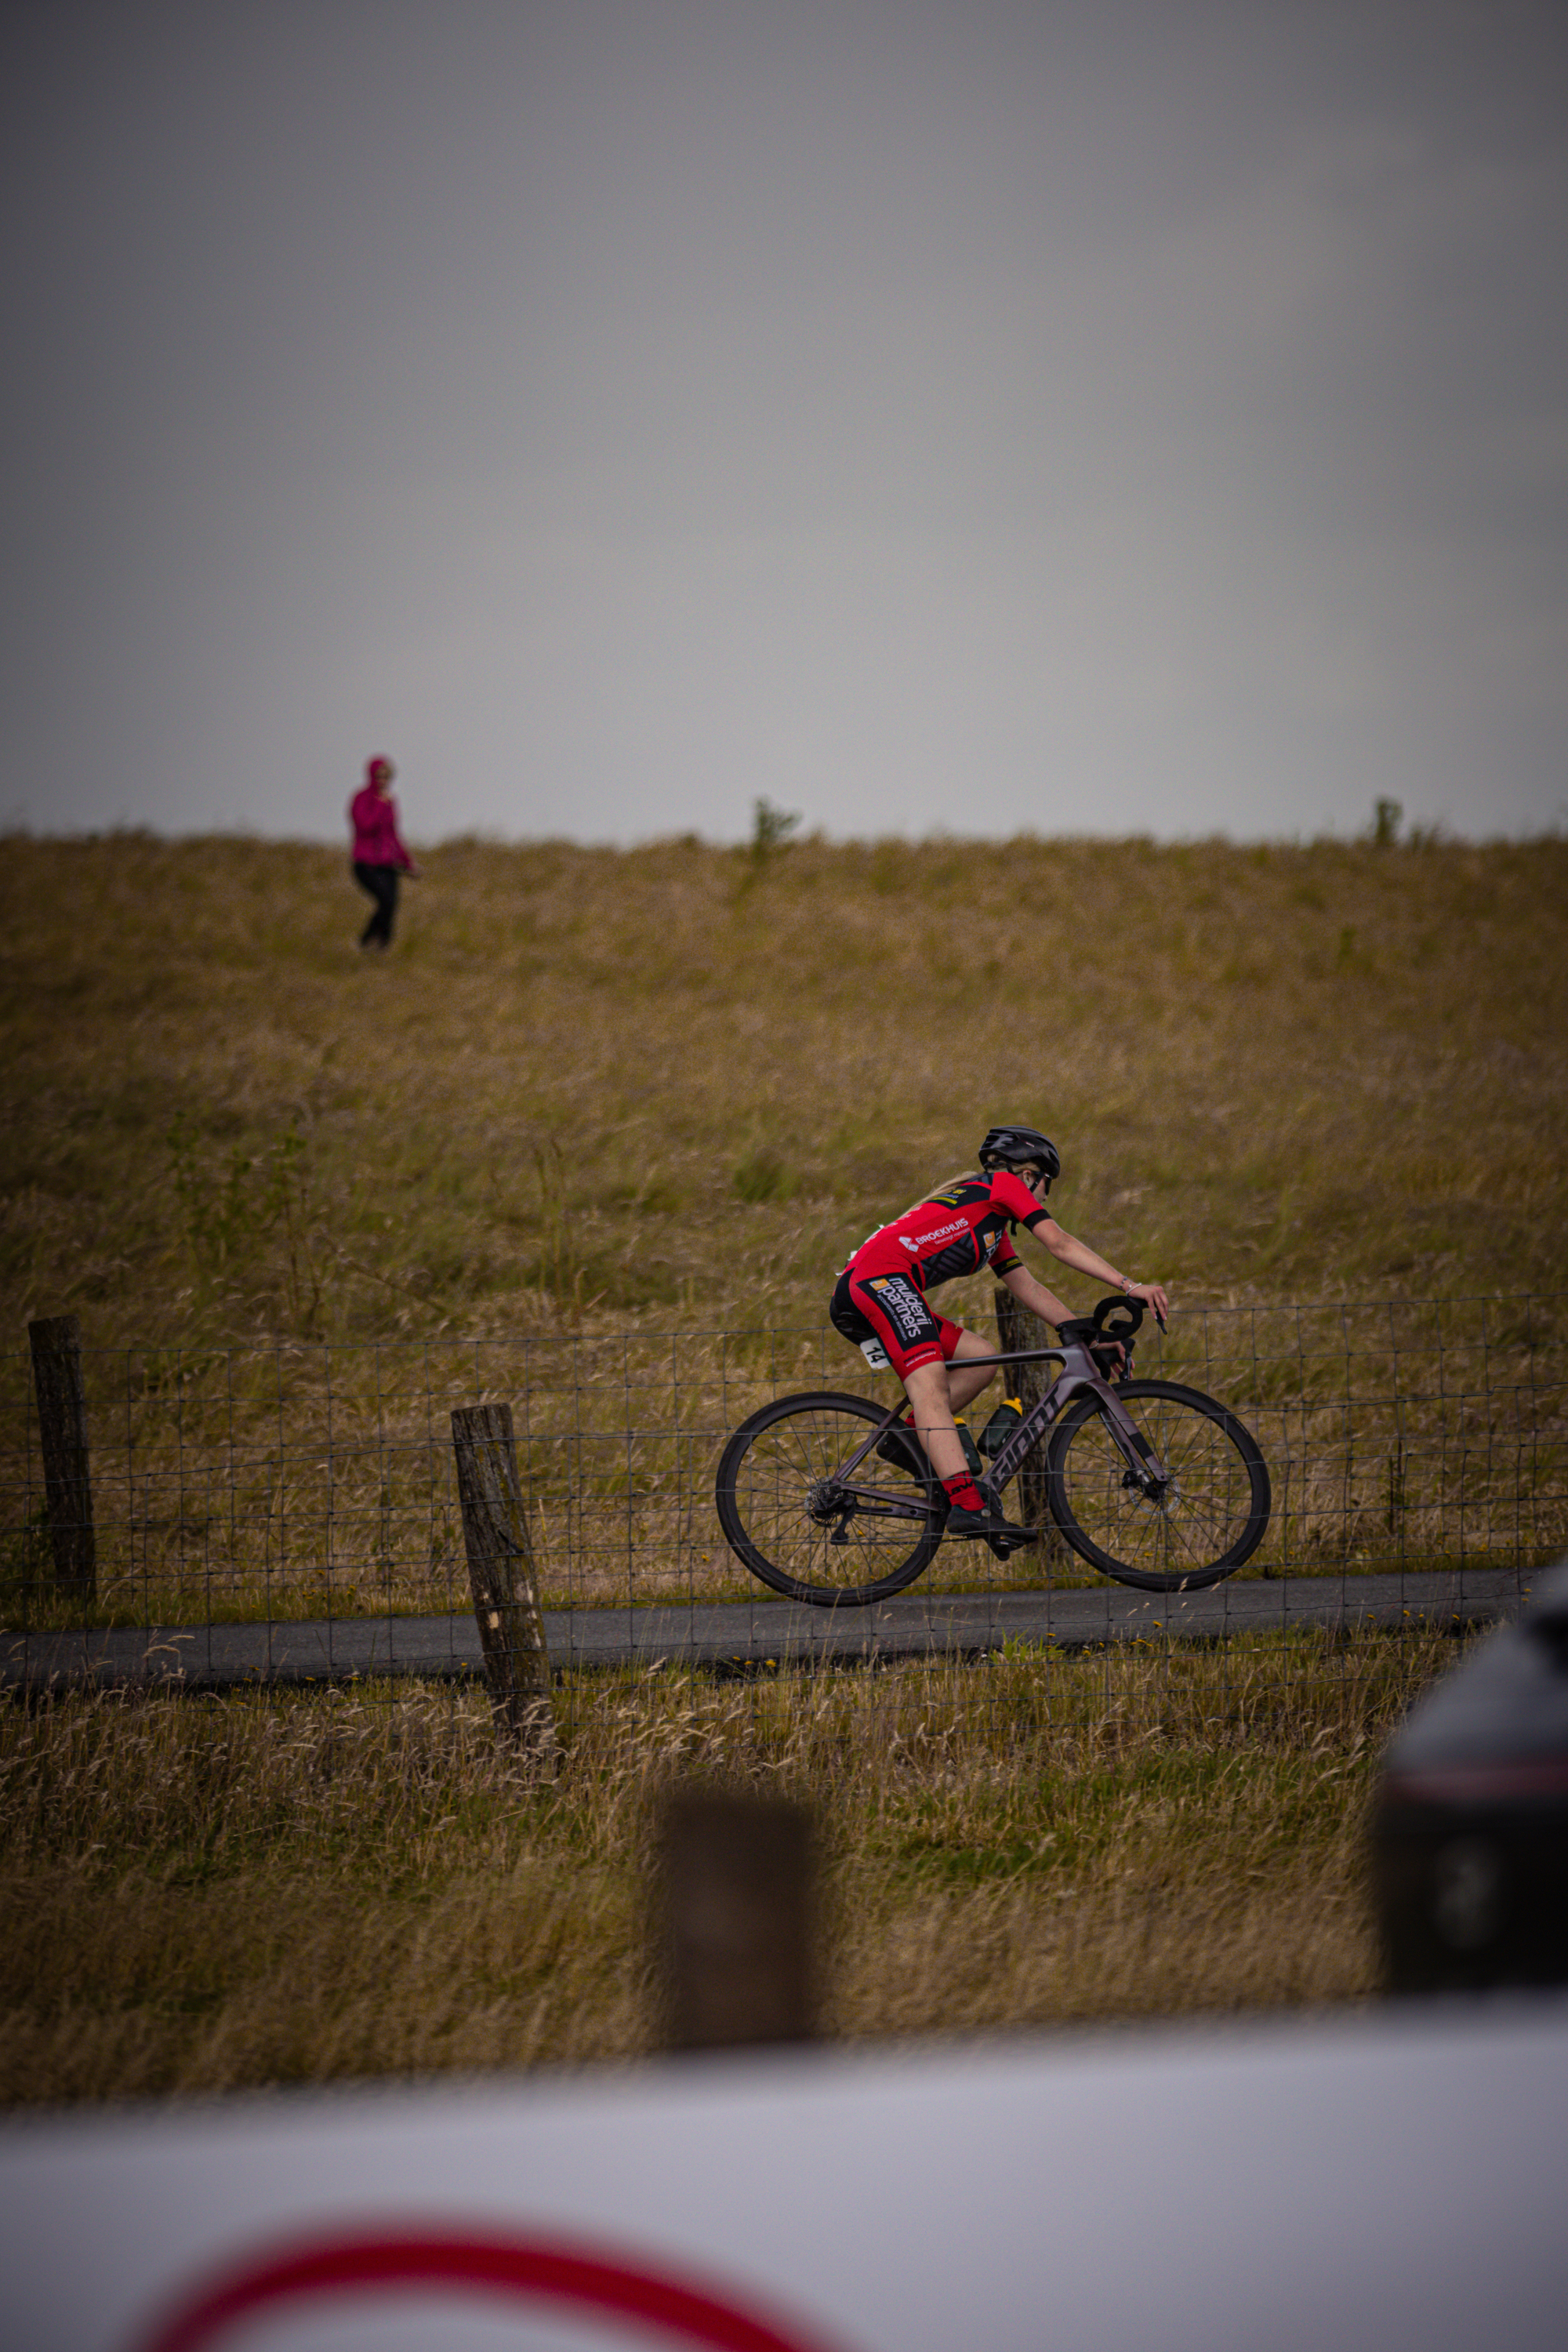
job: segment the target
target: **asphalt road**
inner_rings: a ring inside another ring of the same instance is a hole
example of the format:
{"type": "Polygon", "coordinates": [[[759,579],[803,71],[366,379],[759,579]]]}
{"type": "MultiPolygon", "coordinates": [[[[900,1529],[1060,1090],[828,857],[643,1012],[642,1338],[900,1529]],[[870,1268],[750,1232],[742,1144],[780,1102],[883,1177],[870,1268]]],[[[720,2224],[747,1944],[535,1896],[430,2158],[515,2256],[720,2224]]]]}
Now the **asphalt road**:
{"type": "MultiPolygon", "coordinates": [[[[1528,1571],[1492,1568],[1436,1573],[1291,1578],[1227,1584],[1193,1595],[1147,1595],[1110,1584],[1096,1589],[952,1596],[911,1592],[869,1609],[823,1610],[773,1601],[546,1613],[546,1633],[556,1668],[597,1668],[679,1664],[730,1668],[817,1660],[871,1663],[929,1655],[978,1657],[1008,1641],[1051,1642],[1067,1650],[1113,1642],[1199,1638],[1316,1626],[1475,1623],[1515,1613],[1531,1586],[1528,1571]]],[[[190,1691],[264,1683],[290,1685],[388,1675],[468,1679],[482,1670],[476,1623],[468,1613],[0,1636],[0,1686],[174,1684],[190,1691]]]]}

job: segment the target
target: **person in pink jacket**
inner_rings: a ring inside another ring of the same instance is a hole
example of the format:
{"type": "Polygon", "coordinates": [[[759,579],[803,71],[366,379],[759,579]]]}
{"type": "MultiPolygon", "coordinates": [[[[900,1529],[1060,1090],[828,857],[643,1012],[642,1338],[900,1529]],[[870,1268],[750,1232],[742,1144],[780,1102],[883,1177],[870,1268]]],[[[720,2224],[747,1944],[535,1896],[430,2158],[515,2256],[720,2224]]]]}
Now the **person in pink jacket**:
{"type": "Polygon", "coordinates": [[[389,759],[378,755],[367,761],[365,783],[350,803],[349,814],[353,833],[353,872],[356,882],[374,901],[374,910],[360,939],[360,947],[384,950],[391,944],[401,871],[416,877],[418,870],[400,838],[390,785],[395,772],[389,759]]]}

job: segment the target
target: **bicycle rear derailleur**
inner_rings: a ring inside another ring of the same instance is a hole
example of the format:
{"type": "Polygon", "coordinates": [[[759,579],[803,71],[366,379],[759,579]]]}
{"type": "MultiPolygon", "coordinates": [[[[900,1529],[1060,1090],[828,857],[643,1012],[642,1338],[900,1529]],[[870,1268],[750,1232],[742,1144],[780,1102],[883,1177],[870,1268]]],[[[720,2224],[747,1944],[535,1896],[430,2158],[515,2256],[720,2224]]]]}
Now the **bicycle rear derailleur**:
{"type": "Polygon", "coordinates": [[[826,1479],[815,1483],[808,1492],[806,1499],[807,1516],[818,1526],[830,1527],[829,1543],[840,1547],[847,1542],[847,1524],[857,1507],[853,1496],[847,1493],[837,1480],[826,1479]]]}

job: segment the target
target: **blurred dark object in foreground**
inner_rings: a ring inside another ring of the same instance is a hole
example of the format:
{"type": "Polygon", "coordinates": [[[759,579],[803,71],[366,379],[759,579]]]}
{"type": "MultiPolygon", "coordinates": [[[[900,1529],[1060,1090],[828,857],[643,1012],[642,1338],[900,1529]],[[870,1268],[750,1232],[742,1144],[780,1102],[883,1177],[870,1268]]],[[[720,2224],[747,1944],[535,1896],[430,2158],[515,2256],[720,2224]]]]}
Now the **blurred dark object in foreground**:
{"type": "Polygon", "coordinates": [[[1535,1600],[1519,1622],[1489,1636],[1468,1661],[1415,1706],[1385,1754],[1372,1822],[1373,1875],[1389,1990],[1408,1994],[1568,1982],[1568,1562],[1539,1580],[1535,1600]]]}
{"type": "Polygon", "coordinates": [[[661,1953],[667,2046],[676,2050],[731,2048],[809,2040],[813,2032],[813,1841],[810,1816],[795,1803],[710,1789],[689,1788],[674,1791],[666,1804],[660,1857],[658,1940],[661,1953]]]}

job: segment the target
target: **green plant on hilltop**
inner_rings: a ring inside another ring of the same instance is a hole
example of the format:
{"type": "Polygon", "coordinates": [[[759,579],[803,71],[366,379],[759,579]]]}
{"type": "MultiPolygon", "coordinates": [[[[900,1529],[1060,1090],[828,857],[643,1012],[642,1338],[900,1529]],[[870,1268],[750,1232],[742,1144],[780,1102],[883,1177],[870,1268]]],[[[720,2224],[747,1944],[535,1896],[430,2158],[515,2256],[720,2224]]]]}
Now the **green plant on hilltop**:
{"type": "Polygon", "coordinates": [[[765,797],[760,796],[753,802],[753,825],[750,851],[752,866],[760,870],[797,829],[802,820],[798,813],[787,813],[771,803],[765,797]]]}
{"type": "Polygon", "coordinates": [[[1397,842],[1404,812],[1401,802],[1390,797],[1378,797],[1374,802],[1373,833],[1373,846],[1383,848],[1392,846],[1397,842]]]}

